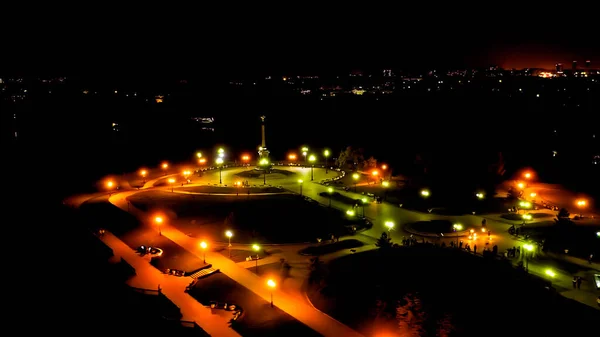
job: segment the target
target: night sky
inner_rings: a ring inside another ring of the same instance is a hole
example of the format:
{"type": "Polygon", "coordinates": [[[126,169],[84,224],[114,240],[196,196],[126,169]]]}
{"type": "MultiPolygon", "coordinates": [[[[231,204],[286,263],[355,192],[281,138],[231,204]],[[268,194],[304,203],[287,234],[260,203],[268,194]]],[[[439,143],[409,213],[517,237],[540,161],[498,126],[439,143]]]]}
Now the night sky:
{"type": "Polygon", "coordinates": [[[246,14],[241,10],[236,14],[219,12],[201,13],[193,19],[176,16],[142,20],[143,15],[131,16],[113,14],[109,17],[80,17],[76,20],[50,19],[37,25],[38,29],[20,31],[16,29],[2,41],[9,53],[0,53],[0,73],[52,73],[80,75],[88,74],[175,74],[217,77],[240,77],[260,74],[293,72],[300,73],[346,72],[350,69],[380,69],[384,67],[411,70],[415,69],[480,67],[494,64],[507,68],[541,67],[552,68],[557,61],[569,65],[575,59],[581,64],[590,59],[595,66],[600,66],[600,43],[591,24],[562,22],[558,19],[537,20],[528,13],[526,23],[519,23],[518,13],[506,13],[504,17],[470,16],[466,14],[441,20],[418,12],[403,13],[390,17],[382,17],[382,12],[327,15],[300,14],[289,12],[279,15],[266,12],[259,16],[246,14]]]}

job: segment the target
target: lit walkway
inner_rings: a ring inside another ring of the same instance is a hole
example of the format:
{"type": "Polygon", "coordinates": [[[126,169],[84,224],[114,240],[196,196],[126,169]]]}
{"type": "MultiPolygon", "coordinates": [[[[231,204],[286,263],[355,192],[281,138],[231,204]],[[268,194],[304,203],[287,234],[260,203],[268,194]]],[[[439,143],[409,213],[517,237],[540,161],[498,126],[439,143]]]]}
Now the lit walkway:
{"type": "Polygon", "coordinates": [[[135,269],[136,275],[127,282],[132,287],[157,290],[160,285],[163,294],[179,307],[183,316],[181,320],[194,321],[208,333],[213,336],[236,337],[241,336],[228,326],[229,317],[212,314],[210,308],[205,307],[196,300],[183,291],[192,279],[185,277],[178,277],[166,275],[160,272],[123,242],[111,233],[108,232],[100,239],[112,249],[116,258],[122,258],[135,269]]]}
{"type": "MultiPolygon", "coordinates": [[[[295,297],[276,288],[273,292],[274,305],[296,319],[324,336],[339,337],[358,337],[362,335],[331,317],[308,304],[300,301],[295,297]]],[[[215,269],[220,269],[221,272],[267,301],[271,301],[271,290],[266,285],[267,280],[238,265],[228,258],[217,252],[206,252],[207,263],[211,263],[215,269]]],[[[203,258],[203,252],[200,247],[197,239],[189,237],[177,229],[164,223],[161,227],[162,235],[201,259],[203,258]]],[[[127,212],[127,203],[126,198],[130,195],[137,193],[137,191],[129,191],[113,195],[109,201],[127,212]]],[[[130,205],[129,211],[140,219],[145,219],[146,215],[140,210],[130,205]]]]}

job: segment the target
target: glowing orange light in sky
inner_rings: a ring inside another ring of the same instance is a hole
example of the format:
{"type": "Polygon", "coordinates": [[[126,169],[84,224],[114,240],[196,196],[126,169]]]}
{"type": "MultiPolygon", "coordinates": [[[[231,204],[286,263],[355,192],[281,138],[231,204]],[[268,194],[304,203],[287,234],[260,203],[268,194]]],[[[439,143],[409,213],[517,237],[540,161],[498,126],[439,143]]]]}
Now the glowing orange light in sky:
{"type": "Polygon", "coordinates": [[[243,155],[242,158],[243,161],[248,161],[250,158],[250,156],[248,155],[243,155]]]}
{"type": "Polygon", "coordinates": [[[289,160],[295,160],[297,159],[297,155],[295,154],[289,154],[288,157],[289,160]]]}

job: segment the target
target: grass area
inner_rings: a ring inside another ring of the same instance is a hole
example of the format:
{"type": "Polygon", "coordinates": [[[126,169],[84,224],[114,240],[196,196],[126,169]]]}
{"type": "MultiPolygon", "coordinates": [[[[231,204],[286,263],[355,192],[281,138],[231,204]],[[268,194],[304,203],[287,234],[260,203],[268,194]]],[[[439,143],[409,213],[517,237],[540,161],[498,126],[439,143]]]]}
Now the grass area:
{"type": "MultiPolygon", "coordinates": [[[[508,220],[515,221],[523,221],[523,214],[509,213],[507,214],[502,214],[501,217],[508,220]]],[[[550,218],[555,216],[554,214],[544,213],[530,213],[533,219],[537,219],[550,218]]]]}
{"type": "Polygon", "coordinates": [[[285,190],[275,187],[250,187],[248,188],[244,187],[222,186],[210,186],[200,186],[182,187],[176,188],[176,191],[181,191],[197,193],[222,194],[234,194],[246,195],[250,194],[269,193],[284,193],[285,190]]]}
{"type": "Polygon", "coordinates": [[[203,261],[167,238],[158,234],[156,228],[140,224],[134,216],[103,200],[97,200],[94,202],[87,202],[82,205],[79,214],[82,221],[91,228],[105,228],[117,236],[133,249],[137,249],[140,245],[155,246],[163,249],[163,255],[152,263],[156,268],[162,271],[168,268],[179,269],[186,271],[191,271],[199,268],[204,265],[203,261]]]}
{"type": "Polygon", "coordinates": [[[346,249],[350,249],[360,247],[364,245],[361,241],[353,239],[348,239],[332,243],[330,243],[313,246],[307,247],[299,251],[299,254],[304,255],[319,256],[335,252],[346,249]]]}
{"type": "Polygon", "coordinates": [[[528,324],[519,324],[519,335],[556,335],[559,330],[578,335],[594,330],[599,314],[595,309],[566,299],[545,289],[546,283],[531,275],[515,271],[509,263],[492,261],[456,251],[423,246],[393,248],[388,254],[378,250],[350,255],[334,260],[320,273],[321,277],[312,276],[314,281],[309,288],[309,298],[316,307],[368,336],[384,331],[392,335],[409,333],[422,336],[447,335],[480,336],[482,331],[486,331],[486,335],[503,336],[514,334],[516,326],[506,323],[507,313],[518,322],[525,319],[528,324]]]}
{"type": "MultiPolygon", "coordinates": [[[[263,171],[252,170],[248,170],[248,171],[241,172],[236,174],[236,177],[237,176],[245,178],[259,178],[263,176],[263,171]]],[[[269,177],[269,176],[278,174],[286,176],[286,177],[296,175],[296,173],[290,171],[272,168],[267,174],[267,181],[269,177]]]]}
{"type": "Polygon", "coordinates": [[[600,231],[600,227],[596,226],[578,226],[574,224],[563,226],[557,225],[553,222],[547,222],[547,226],[531,226],[535,224],[528,224],[519,228],[520,233],[529,235],[531,239],[540,242],[544,241],[544,249],[555,253],[564,254],[565,249],[569,249],[569,255],[576,256],[585,259],[589,258],[590,253],[594,255],[597,261],[600,257],[600,246],[598,243],[599,240],[595,233],[600,231]]]}
{"type": "Polygon", "coordinates": [[[338,210],[323,207],[314,202],[310,202],[299,196],[287,194],[271,196],[259,195],[246,197],[224,196],[187,195],[160,191],[150,191],[137,194],[128,199],[134,206],[146,211],[158,209],[169,210],[176,219],[171,222],[185,233],[199,237],[209,236],[224,241],[223,233],[227,228],[235,232],[231,242],[249,243],[256,242],[265,244],[272,243],[315,242],[317,237],[329,237],[331,233],[337,236],[348,234],[350,226],[355,225],[359,228],[363,225],[360,219],[349,219],[338,210]]]}
{"type": "MultiPolygon", "coordinates": [[[[243,308],[243,314],[232,324],[232,328],[244,337],[259,336],[320,336],[318,334],[303,324],[276,307],[271,307],[269,303],[249,290],[234,281],[222,273],[216,273],[206,278],[200,279],[196,285],[189,293],[193,297],[204,305],[209,305],[211,301],[216,301],[224,303],[231,303],[243,308]]],[[[276,306],[277,298],[274,298],[274,302],[276,306]]]]}
{"type": "Polygon", "coordinates": [[[426,233],[432,233],[436,234],[443,233],[449,233],[453,232],[453,223],[448,220],[431,220],[429,221],[420,221],[408,224],[407,226],[416,231],[426,233]]]}

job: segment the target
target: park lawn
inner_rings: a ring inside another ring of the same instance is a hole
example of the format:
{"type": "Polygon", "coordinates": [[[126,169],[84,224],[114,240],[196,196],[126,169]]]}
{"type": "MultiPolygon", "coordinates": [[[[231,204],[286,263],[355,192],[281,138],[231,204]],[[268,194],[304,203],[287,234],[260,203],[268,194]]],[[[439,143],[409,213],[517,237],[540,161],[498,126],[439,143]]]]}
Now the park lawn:
{"type": "Polygon", "coordinates": [[[273,336],[320,336],[317,333],[278,308],[276,305],[277,298],[274,299],[275,307],[271,307],[270,303],[236,282],[222,273],[215,273],[208,277],[198,280],[198,283],[189,292],[190,295],[204,305],[208,306],[212,300],[223,303],[234,304],[243,309],[243,314],[232,324],[232,328],[244,337],[273,336]]]}
{"type": "Polygon", "coordinates": [[[150,191],[136,194],[128,199],[133,205],[145,211],[164,210],[173,218],[172,224],[176,226],[186,226],[180,230],[193,235],[208,235],[219,241],[226,241],[222,234],[227,230],[233,230],[232,242],[245,243],[285,243],[314,242],[317,237],[329,237],[333,234],[340,236],[348,233],[348,227],[354,223],[339,211],[323,207],[316,203],[307,201],[302,197],[290,194],[274,195],[226,196],[187,195],[160,191],[150,191]],[[210,228],[202,228],[203,224],[211,224],[210,228]],[[193,232],[196,226],[199,233],[193,232]]]}

